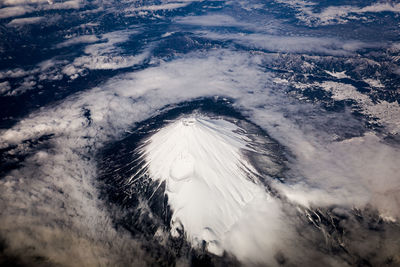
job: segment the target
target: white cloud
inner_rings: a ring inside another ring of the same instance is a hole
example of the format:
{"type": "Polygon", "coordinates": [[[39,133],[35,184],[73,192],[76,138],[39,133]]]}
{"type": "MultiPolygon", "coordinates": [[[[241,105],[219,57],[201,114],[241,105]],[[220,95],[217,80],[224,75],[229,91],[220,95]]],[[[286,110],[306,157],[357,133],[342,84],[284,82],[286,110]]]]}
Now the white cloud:
{"type": "Polygon", "coordinates": [[[291,1],[286,1],[278,0],[277,2],[292,6],[299,11],[297,18],[311,25],[315,23],[325,25],[334,24],[338,24],[347,23],[349,19],[361,19],[350,15],[354,14],[358,15],[368,13],[391,12],[397,13],[400,12],[400,4],[396,3],[388,3],[384,2],[376,3],[362,7],[354,6],[350,5],[334,6],[330,6],[325,8],[320,12],[314,12],[313,9],[317,4],[309,1],[299,1],[295,0],[291,1]]]}
{"type": "Polygon", "coordinates": [[[158,5],[143,6],[132,8],[127,9],[124,11],[152,11],[167,10],[171,10],[181,8],[186,6],[191,3],[189,2],[178,2],[174,3],[169,3],[158,5]]]}
{"type": "MultiPolygon", "coordinates": [[[[144,51],[137,55],[121,55],[123,50],[119,48],[118,45],[127,41],[133,35],[137,33],[136,31],[129,30],[125,31],[118,31],[105,34],[100,37],[103,42],[86,46],[84,50],[85,55],[75,58],[73,62],[63,68],[62,73],[69,75],[71,78],[75,78],[82,73],[84,69],[118,69],[131,67],[142,62],[149,57],[149,51],[144,51]]],[[[72,42],[94,41],[96,37],[89,37],[89,36],[82,39],[72,39],[72,42]]]]}
{"type": "Polygon", "coordinates": [[[341,6],[329,7],[325,9],[320,13],[308,12],[308,15],[312,16],[319,19],[322,24],[328,24],[336,20],[341,21],[341,20],[345,22],[345,20],[351,13],[360,14],[371,12],[369,13],[386,12],[396,12],[396,13],[400,12],[400,4],[378,3],[374,4],[361,8],[353,6],[341,6]]]}
{"type": "Polygon", "coordinates": [[[75,79],[86,74],[88,69],[92,70],[107,69],[118,69],[131,67],[141,63],[150,57],[150,53],[151,47],[135,55],[128,54],[123,56],[123,49],[118,46],[129,40],[130,36],[134,35],[138,31],[130,30],[106,33],[98,37],[94,35],[85,35],[71,38],[56,45],[56,47],[61,48],[72,45],[79,44],[93,43],[98,42],[95,44],[90,44],[84,47],[84,54],[75,58],[72,62],[65,60],[61,60],[53,58],[43,61],[38,64],[33,68],[29,70],[24,70],[19,68],[0,71],[0,79],[13,78],[25,78],[24,82],[22,82],[20,87],[13,91],[11,95],[17,95],[22,94],[31,89],[35,86],[37,81],[48,80],[61,80],[66,75],[71,79],[75,79]]]}
{"type": "Polygon", "coordinates": [[[47,5],[44,5],[43,8],[45,10],[54,10],[73,9],[78,9],[82,8],[85,4],[85,1],[83,0],[68,0],[70,1],[58,2],[51,2],[47,5]]]}
{"type": "Polygon", "coordinates": [[[34,90],[37,83],[34,77],[32,76],[27,76],[29,77],[25,77],[23,82],[16,88],[13,90],[8,92],[7,95],[10,96],[16,96],[24,93],[30,90],[34,90]]]}
{"type": "Polygon", "coordinates": [[[177,17],[176,22],[183,24],[189,25],[206,26],[215,26],[236,27],[249,27],[253,28],[254,26],[249,23],[241,22],[230,16],[221,14],[211,14],[213,15],[193,16],[189,16],[178,18],[177,17]]]}
{"type": "Polygon", "coordinates": [[[58,2],[38,0],[21,0],[13,1],[7,0],[0,3],[6,7],[0,8],[0,19],[9,18],[13,17],[20,16],[36,11],[47,10],[57,10],[74,9],[78,9],[84,6],[85,4],[84,0],[73,0],[58,2]]]}
{"type": "Polygon", "coordinates": [[[87,43],[92,43],[96,42],[100,40],[97,36],[93,35],[81,35],[83,36],[79,36],[68,39],[56,45],[57,48],[61,48],[66,47],[73,45],[87,43]]]}
{"type": "Polygon", "coordinates": [[[143,62],[148,56],[148,53],[144,53],[136,56],[123,56],[109,55],[83,56],[78,58],[74,60],[73,65],[76,67],[81,67],[91,69],[117,69],[131,67],[138,64],[143,62]]]}
{"type": "Polygon", "coordinates": [[[2,0],[1,3],[2,5],[13,6],[19,5],[34,4],[38,4],[49,3],[49,1],[47,0],[2,0]]]}
{"type": "Polygon", "coordinates": [[[22,26],[28,24],[37,24],[43,22],[44,19],[45,21],[45,17],[30,17],[26,18],[20,18],[11,20],[7,25],[8,26],[16,27],[17,26],[22,26]]]}
{"type": "Polygon", "coordinates": [[[10,83],[7,81],[3,82],[0,82],[0,95],[2,95],[8,92],[11,88],[10,83]]]}
{"type": "Polygon", "coordinates": [[[367,135],[339,142],[319,146],[307,153],[307,157],[303,158],[296,167],[298,172],[303,174],[307,178],[303,182],[290,185],[280,184],[276,186],[282,189],[286,196],[290,199],[308,206],[317,206],[330,205],[333,203],[350,207],[357,207],[364,206],[368,204],[379,210],[380,214],[383,218],[400,218],[400,212],[398,208],[400,201],[398,194],[400,193],[399,182],[397,174],[397,167],[400,163],[400,159],[396,155],[400,152],[388,145],[381,142],[379,137],[373,134],[367,134],[367,135]]]}
{"type": "Polygon", "coordinates": [[[24,15],[24,14],[32,12],[34,10],[32,7],[26,6],[10,6],[12,7],[8,7],[0,8],[0,19],[3,19],[18,16],[24,15]]]}
{"type": "Polygon", "coordinates": [[[252,47],[264,49],[276,52],[305,53],[319,53],[331,55],[348,55],[353,53],[356,51],[365,47],[372,46],[361,42],[349,40],[346,41],[332,38],[328,38],[296,36],[283,36],[267,34],[255,33],[250,34],[244,33],[222,33],[207,31],[199,31],[196,33],[207,38],[219,40],[232,40],[240,44],[252,47]]]}
{"type": "Polygon", "coordinates": [[[24,70],[20,68],[15,68],[17,69],[5,70],[0,72],[0,78],[3,79],[10,77],[11,78],[20,78],[28,75],[32,73],[29,71],[24,70]]]}

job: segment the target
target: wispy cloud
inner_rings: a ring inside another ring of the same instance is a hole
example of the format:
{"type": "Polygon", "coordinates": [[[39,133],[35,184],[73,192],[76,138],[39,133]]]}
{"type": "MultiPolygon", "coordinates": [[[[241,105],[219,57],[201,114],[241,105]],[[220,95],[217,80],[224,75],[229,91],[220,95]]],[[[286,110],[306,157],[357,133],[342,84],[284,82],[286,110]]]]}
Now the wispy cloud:
{"type": "Polygon", "coordinates": [[[31,13],[36,11],[49,10],[56,10],[75,9],[79,9],[85,5],[85,1],[81,0],[73,0],[57,2],[50,1],[44,0],[23,0],[11,1],[7,0],[0,3],[2,7],[0,10],[0,19],[2,19],[20,16],[31,13]]]}
{"type": "Polygon", "coordinates": [[[45,21],[45,17],[26,17],[28,18],[24,18],[14,19],[12,20],[6,25],[9,26],[15,27],[20,26],[33,24],[37,24],[43,22],[44,19],[45,21]]]}
{"type": "Polygon", "coordinates": [[[31,7],[27,6],[12,6],[10,7],[5,7],[0,9],[0,19],[3,19],[18,16],[24,15],[33,11],[35,10],[31,7]]]}
{"type": "Polygon", "coordinates": [[[159,5],[155,5],[143,6],[132,8],[125,10],[126,11],[152,11],[167,10],[171,10],[181,8],[187,6],[189,3],[190,5],[190,1],[186,2],[168,3],[167,3],[159,5]]]}
{"type": "Polygon", "coordinates": [[[0,95],[7,93],[11,88],[10,83],[7,81],[3,82],[0,82],[0,95]]]}
{"type": "Polygon", "coordinates": [[[83,36],[79,36],[68,39],[56,45],[57,48],[61,48],[70,46],[78,44],[93,43],[94,43],[100,40],[97,36],[93,35],[81,35],[83,36]]]}
{"type": "Polygon", "coordinates": [[[102,35],[99,40],[97,37],[93,36],[78,37],[77,39],[72,39],[61,44],[62,46],[79,43],[96,41],[101,40],[102,42],[91,44],[85,47],[83,56],[80,56],[74,59],[72,63],[65,66],[62,71],[66,75],[73,79],[77,78],[83,71],[85,69],[118,69],[131,67],[140,63],[147,59],[149,55],[148,51],[144,51],[137,55],[132,55],[130,54],[124,55],[122,50],[118,45],[127,41],[132,35],[137,34],[137,31],[131,30],[121,31],[112,32],[102,35]]]}
{"type": "Polygon", "coordinates": [[[317,5],[317,3],[310,1],[298,1],[294,0],[290,1],[282,1],[280,0],[276,2],[291,6],[298,10],[297,18],[310,25],[315,24],[320,25],[338,24],[347,23],[351,19],[361,19],[351,15],[357,15],[369,13],[391,12],[396,13],[400,12],[400,4],[396,3],[390,3],[384,2],[374,3],[370,5],[366,5],[362,7],[351,5],[329,6],[323,9],[319,12],[315,12],[314,9],[317,5]]]}
{"type": "Polygon", "coordinates": [[[252,48],[265,49],[274,52],[305,53],[309,53],[313,54],[316,53],[339,56],[340,55],[349,55],[360,49],[373,46],[372,44],[367,44],[357,41],[350,40],[346,41],[332,38],[296,36],[283,36],[258,33],[222,33],[210,31],[199,31],[196,33],[203,37],[218,40],[231,40],[237,43],[248,46],[252,48]]]}
{"type": "Polygon", "coordinates": [[[242,22],[237,20],[231,16],[223,14],[208,14],[210,15],[194,16],[189,16],[178,18],[175,21],[178,23],[189,25],[204,26],[214,26],[235,27],[249,27],[254,28],[254,25],[250,24],[251,23],[242,22]]]}

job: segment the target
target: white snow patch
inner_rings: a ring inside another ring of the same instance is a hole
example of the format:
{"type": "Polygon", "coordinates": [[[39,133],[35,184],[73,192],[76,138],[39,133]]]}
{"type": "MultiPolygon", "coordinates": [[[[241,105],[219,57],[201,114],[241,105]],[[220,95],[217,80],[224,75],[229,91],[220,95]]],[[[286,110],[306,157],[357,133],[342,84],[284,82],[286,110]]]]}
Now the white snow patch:
{"type": "Polygon", "coordinates": [[[338,72],[332,71],[332,72],[325,70],[326,73],[330,75],[339,79],[347,78],[351,78],[346,74],[346,71],[338,72]]]}
{"type": "Polygon", "coordinates": [[[372,87],[380,88],[384,88],[385,86],[382,84],[380,80],[370,79],[364,79],[363,81],[367,83],[372,87]]]}
{"type": "MultiPolygon", "coordinates": [[[[319,87],[332,94],[332,99],[339,100],[354,100],[357,104],[360,112],[369,117],[372,122],[376,122],[386,127],[387,132],[394,134],[400,133],[400,105],[396,102],[388,102],[384,100],[380,100],[379,102],[375,103],[371,100],[369,96],[360,92],[352,85],[338,82],[328,81],[321,82],[323,83],[315,82],[310,84],[302,83],[294,83],[293,86],[301,90],[315,87],[319,87]]],[[[284,82],[274,79],[275,83],[282,83],[284,82]]]]}
{"type": "MultiPolygon", "coordinates": [[[[359,104],[364,114],[372,117],[377,118],[377,120],[380,124],[385,125],[390,133],[395,134],[400,132],[400,107],[398,103],[394,102],[390,103],[386,101],[382,101],[375,103],[367,96],[357,91],[355,87],[349,84],[340,83],[328,81],[326,81],[318,85],[322,87],[323,89],[332,93],[332,97],[337,100],[353,99],[359,104]]],[[[375,80],[372,81],[376,82],[375,80]]]]}
{"type": "Polygon", "coordinates": [[[289,84],[289,81],[287,79],[283,79],[278,77],[274,78],[273,77],[273,82],[277,84],[287,84],[285,85],[289,84]]]}
{"type": "Polygon", "coordinates": [[[168,37],[174,34],[176,32],[168,32],[164,33],[161,37],[166,38],[164,37],[168,37]]]}

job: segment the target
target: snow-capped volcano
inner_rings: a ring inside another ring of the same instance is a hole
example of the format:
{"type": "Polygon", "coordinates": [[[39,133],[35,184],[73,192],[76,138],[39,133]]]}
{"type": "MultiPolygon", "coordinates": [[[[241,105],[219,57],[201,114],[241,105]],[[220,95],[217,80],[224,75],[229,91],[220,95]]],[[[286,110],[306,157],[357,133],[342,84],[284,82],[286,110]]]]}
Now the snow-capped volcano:
{"type": "Polygon", "coordinates": [[[245,131],[229,121],[222,119],[215,119],[196,115],[194,116],[181,118],[163,128],[149,138],[142,150],[148,165],[148,171],[151,179],[166,183],[166,192],[172,212],[171,229],[173,235],[178,236],[183,229],[188,240],[193,246],[200,247],[205,240],[206,248],[210,252],[221,256],[225,249],[234,253],[240,249],[231,238],[237,238],[242,225],[248,223],[249,211],[254,204],[263,205],[274,201],[268,195],[262,184],[257,181],[256,170],[241,151],[246,150],[251,140],[245,135],[245,131]]]}

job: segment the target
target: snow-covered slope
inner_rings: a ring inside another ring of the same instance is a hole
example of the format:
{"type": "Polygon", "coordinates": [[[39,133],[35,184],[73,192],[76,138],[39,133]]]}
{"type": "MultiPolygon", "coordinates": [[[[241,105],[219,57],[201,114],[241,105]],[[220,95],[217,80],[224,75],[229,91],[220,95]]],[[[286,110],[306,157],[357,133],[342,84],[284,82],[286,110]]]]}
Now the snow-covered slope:
{"type": "MultiPolygon", "coordinates": [[[[245,131],[232,123],[222,119],[212,119],[197,115],[182,118],[168,125],[149,138],[142,151],[148,163],[149,173],[152,179],[166,182],[166,193],[173,213],[172,218],[172,235],[179,235],[178,229],[183,228],[189,242],[196,246],[201,246],[205,240],[207,250],[220,256],[226,250],[235,253],[238,257],[243,248],[252,248],[247,243],[252,243],[248,236],[249,232],[260,230],[249,225],[252,218],[252,210],[263,210],[264,205],[271,205],[273,199],[269,197],[264,188],[257,180],[255,176],[256,170],[242,153],[242,149],[250,149],[246,146],[251,140],[241,133],[245,131]],[[248,240],[241,240],[242,244],[235,241],[241,239],[242,233],[248,240]],[[259,209],[252,209],[256,204],[259,209]]],[[[276,211],[275,216],[280,213],[276,211]]]]}

